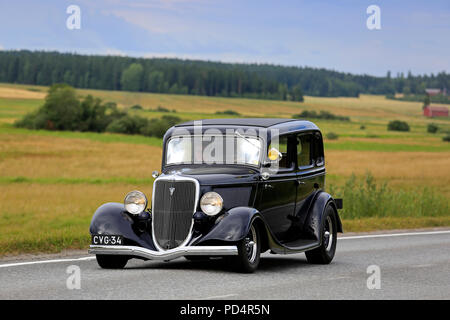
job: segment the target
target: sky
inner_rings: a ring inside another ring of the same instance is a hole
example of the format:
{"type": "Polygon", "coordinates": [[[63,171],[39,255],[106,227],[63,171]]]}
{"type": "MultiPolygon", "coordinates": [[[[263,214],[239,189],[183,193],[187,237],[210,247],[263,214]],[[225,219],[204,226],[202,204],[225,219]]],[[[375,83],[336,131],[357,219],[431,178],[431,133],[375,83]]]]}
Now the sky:
{"type": "Polygon", "coordinates": [[[353,0],[316,1],[288,0],[284,1],[224,0],[213,1],[201,0],[141,0],[133,1],[111,0],[48,0],[34,1],[18,0],[12,1],[0,0],[0,50],[13,50],[20,49],[74,52],[83,54],[122,55],[141,57],[171,57],[229,62],[262,63],[323,68],[353,73],[384,76],[389,69],[394,76],[399,72],[416,74],[450,72],[450,0],[444,0],[353,0]],[[80,7],[80,29],[69,29],[66,22],[70,15],[66,11],[71,4],[80,7]],[[373,14],[366,11],[371,4],[380,7],[380,29],[369,30],[366,21],[373,14]]]}

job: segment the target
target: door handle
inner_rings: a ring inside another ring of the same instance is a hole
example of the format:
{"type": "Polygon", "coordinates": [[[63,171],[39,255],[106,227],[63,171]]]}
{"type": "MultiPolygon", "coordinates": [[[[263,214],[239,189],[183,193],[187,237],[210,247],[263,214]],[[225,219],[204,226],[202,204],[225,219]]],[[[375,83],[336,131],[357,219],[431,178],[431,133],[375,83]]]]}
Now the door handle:
{"type": "Polygon", "coordinates": [[[296,180],[296,182],[295,182],[297,186],[301,185],[305,185],[305,182],[303,181],[296,180]]]}
{"type": "Polygon", "coordinates": [[[270,184],[266,184],[268,183],[264,184],[264,189],[273,189],[273,186],[270,184]]]}

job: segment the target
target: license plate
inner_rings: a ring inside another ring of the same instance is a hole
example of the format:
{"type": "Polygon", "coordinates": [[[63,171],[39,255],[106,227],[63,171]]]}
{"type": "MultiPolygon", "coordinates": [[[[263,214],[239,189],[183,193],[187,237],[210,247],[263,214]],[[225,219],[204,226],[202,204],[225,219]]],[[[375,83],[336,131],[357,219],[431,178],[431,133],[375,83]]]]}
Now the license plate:
{"type": "Polygon", "coordinates": [[[122,245],[123,243],[123,236],[119,235],[92,235],[92,244],[95,245],[122,245]]]}

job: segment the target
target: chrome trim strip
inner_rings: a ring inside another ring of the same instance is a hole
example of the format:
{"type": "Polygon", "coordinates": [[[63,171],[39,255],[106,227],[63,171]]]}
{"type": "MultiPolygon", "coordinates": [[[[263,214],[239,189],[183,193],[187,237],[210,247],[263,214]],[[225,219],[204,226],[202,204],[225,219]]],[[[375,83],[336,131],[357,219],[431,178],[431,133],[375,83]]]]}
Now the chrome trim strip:
{"type": "MultiPolygon", "coordinates": [[[[154,214],[154,209],[153,211],[155,201],[154,201],[156,181],[160,180],[173,181],[189,181],[194,182],[196,187],[194,208],[192,213],[192,217],[190,229],[188,235],[184,241],[176,248],[180,248],[186,246],[192,238],[193,232],[194,221],[193,216],[196,211],[198,205],[200,189],[200,185],[198,180],[190,177],[182,176],[175,174],[165,175],[163,174],[156,178],[153,184],[152,199],[152,217],[154,214]]],[[[156,248],[160,251],[170,251],[171,249],[167,250],[160,247],[155,237],[153,218],[152,221],[152,239],[156,248]]]]}
{"type": "Polygon", "coordinates": [[[155,251],[136,246],[117,246],[91,245],[87,253],[94,254],[121,255],[126,255],[144,258],[152,260],[164,260],[166,261],[175,259],[184,256],[223,256],[236,255],[238,254],[238,250],[236,246],[190,246],[178,247],[164,251],[155,251]]]}

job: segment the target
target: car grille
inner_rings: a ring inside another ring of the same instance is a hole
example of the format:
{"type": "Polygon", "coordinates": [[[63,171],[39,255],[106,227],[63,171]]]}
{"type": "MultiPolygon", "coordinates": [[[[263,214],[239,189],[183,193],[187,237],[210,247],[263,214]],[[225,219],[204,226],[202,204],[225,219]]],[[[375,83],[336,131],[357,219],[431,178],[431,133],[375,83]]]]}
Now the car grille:
{"type": "Polygon", "coordinates": [[[180,180],[180,177],[175,180],[165,180],[161,178],[155,181],[152,208],[154,239],[161,249],[171,249],[180,246],[186,240],[190,233],[196,202],[196,183],[191,180],[180,180]]]}

